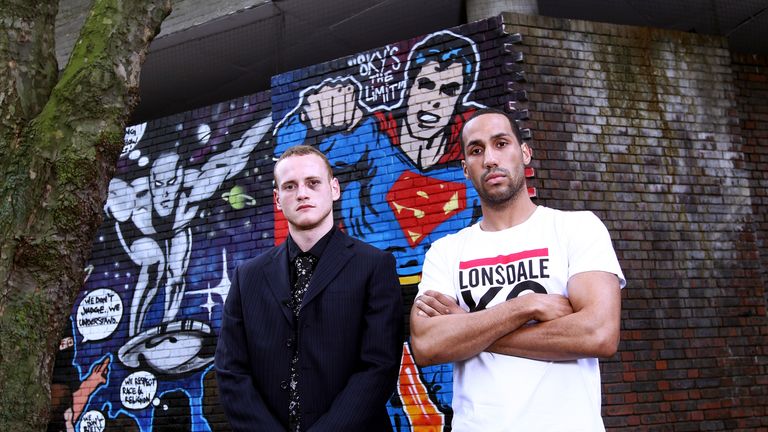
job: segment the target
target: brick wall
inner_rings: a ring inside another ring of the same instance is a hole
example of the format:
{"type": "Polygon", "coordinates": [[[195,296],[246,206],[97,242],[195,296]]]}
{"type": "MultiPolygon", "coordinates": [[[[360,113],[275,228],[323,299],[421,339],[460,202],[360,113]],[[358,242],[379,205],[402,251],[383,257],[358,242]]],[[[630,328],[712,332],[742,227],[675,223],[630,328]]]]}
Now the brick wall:
{"type": "Polygon", "coordinates": [[[628,284],[623,293],[622,340],[618,355],[602,363],[605,423],[610,429],[643,428],[658,430],[757,430],[767,426],[766,313],[756,243],[755,220],[752,179],[765,173],[750,170],[750,156],[744,153],[739,114],[739,101],[730,56],[723,39],[651,29],[507,14],[505,21],[507,30],[524,34],[525,68],[529,78],[536,187],[541,204],[562,208],[592,210],[602,218],[612,235],[628,284]]]}
{"type": "MultiPolygon", "coordinates": [[[[64,430],[67,419],[77,428],[97,430],[228,430],[216,393],[211,361],[232,270],[238,263],[285,239],[285,222],[271,205],[272,160],[291,144],[310,143],[327,153],[344,190],[335,210],[336,220],[349,233],[395,254],[406,308],[412,304],[425,251],[434,240],[469,224],[477,218],[477,196],[462,175],[456,146],[458,127],[477,107],[490,106],[514,109],[533,131],[534,167],[526,175],[539,204],[564,209],[590,209],[602,218],[610,231],[629,286],[623,291],[622,338],[619,354],[602,362],[605,422],[609,429],[696,430],[760,430],[768,426],[765,293],[759,251],[765,251],[765,219],[764,118],[765,66],[731,56],[721,39],[664,31],[511,14],[407,40],[274,77],[271,91],[130,127],[105,209],[106,219],[96,239],[85,288],[78,297],[57,359],[52,430],[64,430]],[[437,71],[430,52],[456,57],[437,71]]],[[[387,404],[395,431],[450,430],[451,365],[416,368],[406,341],[397,391],[387,404]]]]}
{"type": "MultiPolygon", "coordinates": [[[[764,288],[768,286],[768,58],[762,56],[739,54],[733,54],[732,59],[732,68],[734,73],[740,124],[743,142],[743,150],[747,169],[751,172],[750,181],[752,209],[755,220],[755,227],[758,247],[760,254],[760,269],[764,288]]],[[[768,303],[768,289],[765,294],[768,303]]]]}

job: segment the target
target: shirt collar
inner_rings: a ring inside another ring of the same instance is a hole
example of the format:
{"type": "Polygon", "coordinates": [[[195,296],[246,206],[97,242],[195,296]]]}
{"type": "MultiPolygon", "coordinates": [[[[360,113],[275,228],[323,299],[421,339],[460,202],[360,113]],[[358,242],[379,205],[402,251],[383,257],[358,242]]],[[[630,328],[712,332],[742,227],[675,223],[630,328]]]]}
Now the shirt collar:
{"type": "MultiPolygon", "coordinates": [[[[307,253],[319,259],[324,251],[331,238],[334,234],[337,228],[334,224],[330,230],[313,245],[307,253]]],[[[302,253],[302,251],[290,235],[286,239],[289,262],[293,262],[298,255],[302,253]]]]}

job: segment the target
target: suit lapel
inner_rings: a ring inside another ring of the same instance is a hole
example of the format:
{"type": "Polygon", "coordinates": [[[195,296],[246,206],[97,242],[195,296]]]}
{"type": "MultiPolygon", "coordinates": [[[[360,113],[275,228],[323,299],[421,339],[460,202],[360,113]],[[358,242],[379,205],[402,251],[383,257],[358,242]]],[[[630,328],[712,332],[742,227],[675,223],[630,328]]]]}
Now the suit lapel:
{"type": "Polygon", "coordinates": [[[353,255],[352,247],[353,243],[349,237],[341,231],[337,230],[331,239],[323,252],[321,257],[313,274],[307,291],[302,302],[302,309],[327,287],[329,283],[333,280],[353,255]]]}
{"type": "Polygon", "coordinates": [[[267,282],[269,289],[277,302],[285,317],[291,324],[293,321],[293,315],[288,305],[290,298],[291,289],[290,284],[287,251],[287,246],[284,241],[282,244],[274,248],[271,252],[271,257],[270,265],[266,266],[262,269],[264,278],[267,282]]]}

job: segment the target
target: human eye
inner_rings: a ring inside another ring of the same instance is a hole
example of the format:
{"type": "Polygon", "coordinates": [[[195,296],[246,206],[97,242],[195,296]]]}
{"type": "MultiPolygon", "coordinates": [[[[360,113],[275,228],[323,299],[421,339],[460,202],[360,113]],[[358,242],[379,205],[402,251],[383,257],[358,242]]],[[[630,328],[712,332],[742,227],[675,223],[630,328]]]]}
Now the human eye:
{"type": "Polygon", "coordinates": [[[312,179],[310,180],[309,181],[309,185],[312,187],[317,187],[322,182],[318,179],[312,179]]]}
{"type": "Polygon", "coordinates": [[[163,185],[164,184],[160,181],[156,180],[154,183],[155,186],[158,187],[162,187],[163,185]]]}
{"type": "Polygon", "coordinates": [[[166,183],[169,185],[171,185],[175,184],[177,179],[175,178],[171,179],[166,183]]]}
{"type": "Polygon", "coordinates": [[[295,189],[295,185],[292,183],[285,183],[282,188],[286,191],[291,191],[295,189]]]}

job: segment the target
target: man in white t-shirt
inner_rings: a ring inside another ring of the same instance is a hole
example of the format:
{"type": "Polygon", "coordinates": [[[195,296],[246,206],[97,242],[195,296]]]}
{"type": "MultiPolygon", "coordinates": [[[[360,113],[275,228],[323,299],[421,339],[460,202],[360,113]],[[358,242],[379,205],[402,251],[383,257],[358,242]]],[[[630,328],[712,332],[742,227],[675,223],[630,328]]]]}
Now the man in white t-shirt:
{"type": "Polygon", "coordinates": [[[435,242],[426,255],[418,294],[411,312],[411,347],[417,363],[421,366],[454,361],[453,426],[454,431],[602,431],[600,376],[597,358],[613,356],[617,349],[620,331],[621,288],[626,284],[607,230],[592,212],[566,212],[535,205],[528,195],[524,171],[533,153],[522,139],[517,124],[500,110],[486,109],[478,111],[465,125],[460,136],[464,153],[463,170],[481,197],[482,221],[435,242]]]}

